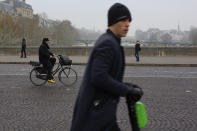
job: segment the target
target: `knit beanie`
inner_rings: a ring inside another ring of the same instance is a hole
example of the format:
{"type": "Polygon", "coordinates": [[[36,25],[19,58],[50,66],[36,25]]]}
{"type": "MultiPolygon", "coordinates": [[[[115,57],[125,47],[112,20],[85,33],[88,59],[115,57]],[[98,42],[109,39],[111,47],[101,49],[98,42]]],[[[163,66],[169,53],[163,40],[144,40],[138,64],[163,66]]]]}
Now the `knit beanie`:
{"type": "Polygon", "coordinates": [[[129,19],[131,22],[132,18],[129,10],[125,5],[118,3],[114,3],[116,4],[112,5],[108,11],[108,27],[120,21],[125,19],[129,19]]]}

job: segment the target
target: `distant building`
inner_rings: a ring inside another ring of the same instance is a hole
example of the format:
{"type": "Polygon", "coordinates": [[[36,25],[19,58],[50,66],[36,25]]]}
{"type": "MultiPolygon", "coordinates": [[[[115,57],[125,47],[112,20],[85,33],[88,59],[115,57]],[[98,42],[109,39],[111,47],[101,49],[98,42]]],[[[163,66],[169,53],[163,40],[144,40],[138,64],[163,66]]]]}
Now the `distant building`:
{"type": "Polygon", "coordinates": [[[15,16],[20,16],[28,18],[31,18],[32,20],[33,16],[33,10],[31,5],[27,4],[26,4],[25,0],[7,0],[3,1],[0,1],[0,14],[4,13],[8,13],[15,16]]]}

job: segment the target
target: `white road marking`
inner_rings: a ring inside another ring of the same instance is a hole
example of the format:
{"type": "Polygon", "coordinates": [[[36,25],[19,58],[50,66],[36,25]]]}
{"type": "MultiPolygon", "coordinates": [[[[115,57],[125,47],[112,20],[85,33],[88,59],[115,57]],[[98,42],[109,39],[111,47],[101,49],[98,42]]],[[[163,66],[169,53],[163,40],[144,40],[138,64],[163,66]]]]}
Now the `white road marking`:
{"type": "Polygon", "coordinates": [[[0,74],[0,76],[27,76],[27,74],[0,74]]]}
{"type": "MultiPolygon", "coordinates": [[[[179,76],[181,77],[177,76],[130,76],[126,75],[123,77],[128,78],[183,78],[184,79],[185,78],[196,79],[197,77],[188,76],[187,78],[187,76],[185,77],[179,76]]],[[[29,74],[0,74],[0,76],[29,76],[29,74]]],[[[78,75],[78,77],[83,77],[83,75],[78,75]]]]}

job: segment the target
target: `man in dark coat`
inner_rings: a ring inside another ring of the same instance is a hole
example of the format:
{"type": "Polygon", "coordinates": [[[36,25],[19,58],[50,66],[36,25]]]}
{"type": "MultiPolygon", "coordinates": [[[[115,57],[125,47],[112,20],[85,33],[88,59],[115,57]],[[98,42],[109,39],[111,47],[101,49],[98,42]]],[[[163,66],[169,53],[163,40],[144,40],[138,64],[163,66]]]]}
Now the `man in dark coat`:
{"type": "Polygon", "coordinates": [[[140,41],[137,40],[135,46],[135,53],[136,61],[139,62],[139,53],[141,50],[140,45],[140,41]]]}
{"type": "Polygon", "coordinates": [[[116,3],[109,9],[108,14],[108,28],[107,32],[100,36],[100,37],[95,44],[94,48],[90,56],[86,69],[84,76],[75,105],[72,123],[71,127],[71,131],[120,131],[120,130],[116,122],[116,116],[117,106],[119,102],[119,97],[122,96],[124,97],[128,95],[141,95],[142,91],[137,88],[130,87],[122,82],[124,70],[125,62],[123,47],[121,45],[121,37],[125,37],[128,31],[129,25],[131,21],[131,16],[129,11],[127,7],[119,3],[116,3]]]}
{"type": "Polygon", "coordinates": [[[25,38],[22,39],[21,50],[21,59],[23,56],[24,53],[24,58],[26,58],[26,42],[25,38]]]}
{"type": "Polygon", "coordinates": [[[39,49],[39,60],[42,65],[43,63],[43,67],[47,70],[48,82],[53,83],[55,83],[55,81],[51,73],[52,73],[52,70],[54,65],[56,61],[56,59],[54,57],[53,52],[52,54],[49,50],[50,48],[48,44],[49,44],[49,39],[47,38],[43,38],[42,44],[41,45],[39,49]]]}

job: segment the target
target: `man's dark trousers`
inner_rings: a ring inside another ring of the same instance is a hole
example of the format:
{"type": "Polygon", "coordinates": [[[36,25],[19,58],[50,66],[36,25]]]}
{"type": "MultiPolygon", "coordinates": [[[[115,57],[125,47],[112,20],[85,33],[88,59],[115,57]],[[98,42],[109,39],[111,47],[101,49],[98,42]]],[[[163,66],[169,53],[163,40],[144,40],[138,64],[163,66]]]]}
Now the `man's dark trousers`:
{"type": "Polygon", "coordinates": [[[26,48],[22,48],[21,51],[21,57],[23,57],[23,53],[25,58],[26,58],[26,48]]]}
{"type": "Polygon", "coordinates": [[[139,61],[139,52],[135,52],[136,61],[139,61]]]}
{"type": "Polygon", "coordinates": [[[50,58],[48,62],[43,64],[43,66],[46,70],[47,69],[48,80],[49,79],[53,79],[53,77],[51,73],[52,70],[56,61],[56,59],[54,58],[50,58]]]}

